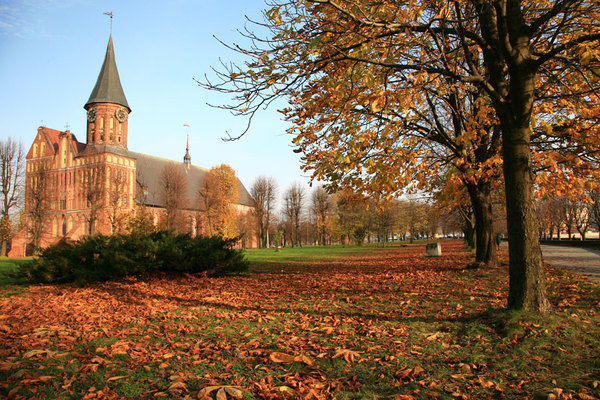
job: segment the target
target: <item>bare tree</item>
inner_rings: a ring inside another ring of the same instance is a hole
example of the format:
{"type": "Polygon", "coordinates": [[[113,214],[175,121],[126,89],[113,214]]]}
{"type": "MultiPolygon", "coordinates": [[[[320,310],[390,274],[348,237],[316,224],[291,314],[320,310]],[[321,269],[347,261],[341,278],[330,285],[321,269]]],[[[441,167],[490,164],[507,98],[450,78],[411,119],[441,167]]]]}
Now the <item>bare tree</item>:
{"type": "Polygon", "coordinates": [[[237,215],[236,223],[241,243],[242,248],[248,248],[248,241],[251,237],[252,232],[254,227],[254,219],[250,210],[245,212],[242,212],[237,215]]]}
{"type": "Polygon", "coordinates": [[[39,251],[42,237],[47,228],[47,224],[55,193],[54,186],[49,166],[46,163],[42,162],[36,164],[32,164],[32,168],[27,179],[26,198],[26,209],[28,222],[27,227],[28,232],[31,237],[34,255],[39,251]]]}
{"type": "Polygon", "coordinates": [[[165,228],[170,232],[178,232],[178,220],[181,215],[181,211],[186,205],[186,201],[188,189],[185,177],[180,167],[174,163],[170,163],[165,166],[162,171],[160,177],[160,190],[163,203],[166,211],[165,222],[165,228]]]}
{"type": "Polygon", "coordinates": [[[328,218],[333,209],[333,204],[330,196],[322,186],[318,186],[312,193],[312,211],[315,217],[315,223],[318,234],[318,240],[321,245],[325,245],[327,241],[327,237],[330,233],[328,230],[328,218]]]}
{"type": "Polygon", "coordinates": [[[108,207],[109,205],[110,212],[108,216],[111,226],[112,233],[116,233],[122,230],[124,222],[124,215],[122,211],[127,205],[127,194],[126,190],[127,186],[126,172],[119,169],[114,169],[109,184],[110,185],[109,192],[108,207]]]}
{"type": "Polygon", "coordinates": [[[275,204],[277,189],[277,185],[274,178],[261,176],[256,179],[251,188],[251,194],[255,202],[255,206],[254,213],[256,218],[257,228],[257,235],[261,243],[262,247],[269,247],[269,232],[270,222],[273,216],[273,209],[275,204]]]}
{"type": "MultiPolygon", "coordinates": [[[[574,225],[575,217],[575,210],[574,203],[570,199],[566,197],[562,197],[560,200],[560,217],[567,231],[568,239],[572,239],[572,230],[574,225]]],[[[560,231],[559,233],[559,240],[560,238],[560,231]]]]}
{"type": "Polygon", "coordinates": [[[291,240],[292,246],[301,246],[301,235],[300,231],[301,225],[301,216],[303,208],[305,193],[304,188],[298,183],[293,183],[284,194],[284,212],[287,219],[290,224],[291,230],[291,240]]]}
{"type": "Polygon", "coordinates": [[[591,201],[590,208],[591,219],[593,219],[598,228],[598,233],[600,237],[600,191],[596,190],[595,190],[590,193],[590,197],[591,201]]]}
{"type": "Polygon", "coordinates": [[[574,217],[574,223],[577,230],[580,234],[582,240],[585,240],[585,236],[591,220],[590,216],[591,212],[590,205],[586,202],[579,200],[573,203],[574,217]]]}
{"type": "Polygon", "coordinates": [[[101,211],[106,207],[105,186],[106,188],[105,182],[106,176],[104,167],[93,167],[83,172],[83,176],[81,182],[81,187],[86,204],[86,205],[89,210],[85,217],[87,222],[87,233],[91,236],[97,234],[97,226],[101,211]]]}
{"type": "Polygon", "coordinates": [[[23,182],[25,170],[24,166],[25,162],[25,158],[22,144],[9,138],[5,141],[0,139],[0,190],[1,200],[0,237],[1,243],[0,256],[6,256],[8,241],[11,235],[11,211],[22,199],[23,182]]]}

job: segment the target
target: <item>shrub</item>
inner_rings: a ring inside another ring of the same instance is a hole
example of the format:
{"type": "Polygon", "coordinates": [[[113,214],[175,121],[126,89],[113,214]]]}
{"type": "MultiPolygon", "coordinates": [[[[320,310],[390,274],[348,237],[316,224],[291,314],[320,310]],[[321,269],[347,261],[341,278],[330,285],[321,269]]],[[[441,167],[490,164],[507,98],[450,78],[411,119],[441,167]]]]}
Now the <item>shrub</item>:
{"type": "Polygon", "coordinates": [[[109,280],[125,276],[139,275],[154,271],[173,271],[185,273],[194,273],[205,272],[212,275],[220,275],[246,270],[248,265],[242,251],[233,249],[237,239],[227,239],[217,236],[192,238],[188,235],[173,235],[166,232],[156,232],[148,234],[103,236],[91,236],[74,243],[62,243],[45,249],[38,259],[22,268],[19,273],[20,277],[31,282],[74,282],[81,283],[109,280]]]}

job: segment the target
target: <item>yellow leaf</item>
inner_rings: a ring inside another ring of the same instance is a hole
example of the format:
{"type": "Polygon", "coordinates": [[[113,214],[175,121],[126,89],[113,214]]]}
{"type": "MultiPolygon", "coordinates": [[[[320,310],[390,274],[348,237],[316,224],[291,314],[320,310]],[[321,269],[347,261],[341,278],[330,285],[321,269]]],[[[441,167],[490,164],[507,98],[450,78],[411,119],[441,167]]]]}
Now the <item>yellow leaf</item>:
{"type": "Polygon", "coordinates": [[[494,385],[494,383],[492,381],[486,380],[481,376],[478,376],[478,380],[482,387],[485,388],[493,387],[494,385]]]}
{"type": "Polygon", "coordinates": [[[38,355],[49,354],[50,352],[51,351],[40,349],[33,349],[35,350],[31,350],[23,354],[23,357],[26,358],[31,358],[38,355]]]}
{"type": "Polygon", "coordinates": [[[282,386],[278,387],[278,390],[282,392],[288,393],[293,395],[294,393],[295,395],[295,390],[287,386],[282,386]]]}
{"type": "Polygon", "coordinates": [[[112,381],[114,381],[126,378],[129,376],[113,376],[115,377],[111,377],[107,379],[107,382],[112,381]]]}
{"type": "Polygon", "coordinates": [[[273,362],[280,363],[294,363],[296,358],[295,356],[284,353],[278,352],[272,352],[269,357],[273,362]]]}

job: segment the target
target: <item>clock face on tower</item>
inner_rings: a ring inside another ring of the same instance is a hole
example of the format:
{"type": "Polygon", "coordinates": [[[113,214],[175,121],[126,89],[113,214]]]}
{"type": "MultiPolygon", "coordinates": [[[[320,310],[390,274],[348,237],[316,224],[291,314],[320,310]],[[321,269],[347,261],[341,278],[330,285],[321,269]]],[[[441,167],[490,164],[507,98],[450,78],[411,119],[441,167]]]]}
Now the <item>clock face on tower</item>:
{"type": "Polygon", "coordinates": [[[90,122],[94,122],[96,118],[97,114],[97,110],[95,108],[91,108],[88,110],[87,117],[88,121],[90,122]]]}
{"type": "Polygon", "coordinates": [[[116,110],[115,115],[118,121],[122,123],[126,121],[128,116],[127,112],[124,108],[120,108],[116,110]]]}

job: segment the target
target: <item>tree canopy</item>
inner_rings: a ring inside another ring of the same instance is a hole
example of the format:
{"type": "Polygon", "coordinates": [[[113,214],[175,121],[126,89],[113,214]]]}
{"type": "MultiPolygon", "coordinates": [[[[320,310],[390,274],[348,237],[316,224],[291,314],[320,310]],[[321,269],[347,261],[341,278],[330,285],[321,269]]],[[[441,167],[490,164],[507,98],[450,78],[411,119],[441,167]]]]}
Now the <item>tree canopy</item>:
{"type": "Polygon", "coordinates": [[[243,34],[252,41],[251,47],[230,46],[249,58],[246,65],[226,64],[217,73],[219,80],[204,86],[234,95],[233,103],[223,107],[249,118],[279,97],[287,96],[290,106],[282,111],[294,125],[291,130],[298,151],[304,152],[304,166],[315,178],[329,181],[333,185],[348,185],[370,192],[394,193],[417,179],[422,186],[449,161],[467,182],[478,177],[493,179],[501,164],[505,181],[511,268],[509,307],[548,311],[533,197],[534,184],[558,183],[561,190],[582,191],[598,173],[595,165],[599,142],[597,133],[598,93],[600,86],[600,4],[596,1],[555,0],[435,1],[294,0],[272,2],[260,27],[270,30],[265,38],[248,29],[243,34]],[[478,152],[493,150],[483,158],[471,157],[478,152]]]}

